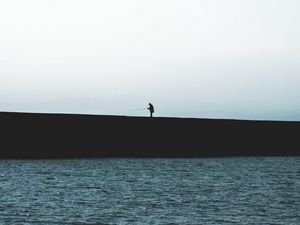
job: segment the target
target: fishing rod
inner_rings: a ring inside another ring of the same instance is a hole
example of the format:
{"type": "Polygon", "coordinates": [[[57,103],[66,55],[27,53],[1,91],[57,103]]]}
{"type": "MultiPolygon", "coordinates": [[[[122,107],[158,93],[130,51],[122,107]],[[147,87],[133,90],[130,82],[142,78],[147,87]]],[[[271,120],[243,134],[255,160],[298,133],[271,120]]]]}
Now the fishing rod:
{"type": "Polygon", "coordinates": [[[149,109],[147,108],[140,108],[131,110],[132,111],[139,111],[149,109]]]}

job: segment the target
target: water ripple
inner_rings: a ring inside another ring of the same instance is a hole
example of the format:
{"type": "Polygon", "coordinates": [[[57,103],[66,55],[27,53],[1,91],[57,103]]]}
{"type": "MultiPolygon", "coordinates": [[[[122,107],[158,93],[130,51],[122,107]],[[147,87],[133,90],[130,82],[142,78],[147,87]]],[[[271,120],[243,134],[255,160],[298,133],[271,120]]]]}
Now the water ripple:
{"type": "Polygon", "coordinates": [[[136,224],[190,224],[300,224],[300,157],[275,158],[267,157],[262,158],[250,157],[240,158],[182,159],[120,159],[70,160],[0,160],[0,224],[61,224],[95,225],[136,224]]]}

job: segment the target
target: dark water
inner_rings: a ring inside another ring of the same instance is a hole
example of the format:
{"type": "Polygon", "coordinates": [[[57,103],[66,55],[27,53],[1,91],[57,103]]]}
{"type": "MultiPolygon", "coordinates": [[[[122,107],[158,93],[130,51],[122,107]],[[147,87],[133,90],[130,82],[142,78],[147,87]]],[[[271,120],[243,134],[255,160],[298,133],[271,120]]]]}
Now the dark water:
{"type": "Polygon", "coordinates": [[[79,160],[8,161],[0,160],[0,224],[119,224],[285,224],[300,224],[300,157],[282,158],[244,158],[181,159],[113,159],[79,160]]]}

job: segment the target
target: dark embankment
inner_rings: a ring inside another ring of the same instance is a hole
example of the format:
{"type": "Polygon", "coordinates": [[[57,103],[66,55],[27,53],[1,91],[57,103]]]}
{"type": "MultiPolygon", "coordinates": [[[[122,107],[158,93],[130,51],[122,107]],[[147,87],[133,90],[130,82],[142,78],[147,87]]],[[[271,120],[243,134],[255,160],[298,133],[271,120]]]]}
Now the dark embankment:
{"type": "Polygon", "coordinates": [[[199,119],[131,117],[58,114],[7,113],[1,112],[0,117],[1,142],[0,158],[67,158],[90,157],[190,157],[225,156],[287,156],[300,155],[300,122],[249,121],[229,120],[199,119]]]}

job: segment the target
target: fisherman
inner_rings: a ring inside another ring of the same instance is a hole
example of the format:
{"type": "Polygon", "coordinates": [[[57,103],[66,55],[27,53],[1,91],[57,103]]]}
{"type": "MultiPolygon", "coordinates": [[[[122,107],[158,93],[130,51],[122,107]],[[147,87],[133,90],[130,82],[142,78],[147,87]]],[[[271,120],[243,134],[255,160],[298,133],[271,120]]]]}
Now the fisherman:
{"type": "Polygon", "coordinates": [[[150,103],[149,102],[149,107],[147,108],[150,112],[150,117],[152,118],[153,117],[154,109],[153,105],[150,103]]]}

